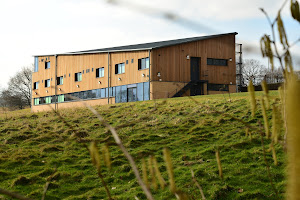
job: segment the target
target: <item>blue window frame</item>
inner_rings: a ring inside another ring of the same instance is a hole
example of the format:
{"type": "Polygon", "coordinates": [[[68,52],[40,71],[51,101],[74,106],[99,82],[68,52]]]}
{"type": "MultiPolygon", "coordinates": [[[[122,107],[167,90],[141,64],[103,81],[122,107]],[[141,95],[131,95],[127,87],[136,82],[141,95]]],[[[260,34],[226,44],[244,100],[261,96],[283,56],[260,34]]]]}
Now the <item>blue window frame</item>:
{"type": "Polygon", "coordinates": [[[38,57],[35,57],[34,66],[34,72],[38,72],[38,64],[39,60],[38,62],[38,57]]]}
{"type": "Polygon", "coordinates": [[[35,90],[39,88],[39,82],[34,82],[33,86],[33,90],[35,90]]]}
{"type": "Polygon", "coordinates": [[[121,64],[116,64],[115,67],[115,74],[120,74],[125,73],[125,63],[119,63],[121,64]]]}
{"type": "Polygon", "coordinates": [[[148,69],[149,67],[149,63],[150,65],[149,61],[149,57],[145,58],[138,59],[138,70],[148,69]]]}
{"type": "Polygon", "coordinates": [[[45,87],[50,87],[50,79],[49,79],[45,80],[44,84],[45,82],[45,87]]]}
{"type": "Polygon", "coordinates": [[[45,62],[45,69],[50,69],[50,62],[45,62]]]}
{"type": "Polygon", "coordinates": [[[97,68],[96,71],[96,78],[104,77],[104,67],[100,67],[102,68],[97,68]]]}
{"type": "Polygon", "coordinates": [[[76,73],[75,74],[75,82],[82,81],[82,73],[80,72],[76,73]]]}

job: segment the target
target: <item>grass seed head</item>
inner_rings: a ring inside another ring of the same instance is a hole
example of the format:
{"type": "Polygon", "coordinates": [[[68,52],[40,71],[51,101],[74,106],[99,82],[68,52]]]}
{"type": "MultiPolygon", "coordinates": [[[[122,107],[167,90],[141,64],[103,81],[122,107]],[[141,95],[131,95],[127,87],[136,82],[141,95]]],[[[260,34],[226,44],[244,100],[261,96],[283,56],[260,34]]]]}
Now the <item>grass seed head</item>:
{"type": "Polygon", "coordinates": [[[172,193],[175,193],[176,191],[176,187],[174,177],[173,167],[171,159],[170,150],[168,148],[164,148],[163,150],[164,158],[166,165],[167,170],[169,178],[170,185],[170,189],[172,193]]]}
{"type": "Polygon", "coordinates": [[[102,148],[103,159],[108,169],[111,169],[111,159],[109,149],[107,145],[105,144],[102,148]]]}
{"type": "Polygon", "coordinates": [[[96,142],[92,141],[89,147],[89,149],[90,155],[92,159],[92,162],[99,172],[101,170],[100,155],[100,154],[98,150],[96,142]]]}
{"type": "Polygon", "coordinates": [[[250,101],[251,105],[252,117],[254,117],[255,116],[256,106],[255,91],[252,80],[250,80],[248,87],[248,91],[250,94],[250,101]]]}
{"type": "Polygon", "coordinates": [[[261,98],[262,112],[264,121],[264,125],[265,131],[267,138],[269,138],[269,123],[268,118],[266,112],[265,102],[263,98],[263,97],[261,98]]]}

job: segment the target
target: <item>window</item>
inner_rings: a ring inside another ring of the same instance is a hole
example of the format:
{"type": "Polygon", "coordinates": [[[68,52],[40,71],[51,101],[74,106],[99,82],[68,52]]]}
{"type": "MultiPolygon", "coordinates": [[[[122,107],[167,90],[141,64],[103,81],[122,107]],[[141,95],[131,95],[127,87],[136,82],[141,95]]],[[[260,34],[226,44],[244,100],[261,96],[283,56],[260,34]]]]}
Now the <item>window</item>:
{"type": "Polygon", "coordinates": [[[61,77],[57,77],[57,85],[63,85],[63,76],[59,76],[61,77]]]}
{"type": "Polygon", "coordinates": [[[33,87],[34,90],[38,89],[39,83],[40,82],[34,82],[33,87]]]}
{"type": "Polygon", "coordinates": [[[89,73],[90,71],[90,69],[86,69],[86,73],[89,73]]]}
{"type": "Polygon", "coordinates": [[[51,95],[50,97],[45,97],[45,102],[46,104],[50,104],[52,99],[51,95]]]}
{"type": "Polygon", "coordinates": [[[60,95],[58,95],[58,103],[63,102],[64,102],[64,94],[60,95]]]}
{"type": "Polygon", "coordinates": [[[131,59],[131,63],[134,63],[134,59],[131,59]]]}
{"type": "Polygon", "coordinates": [[[128,64],[128,60],[126,60],[126,64],[128,64]]]}
{"type": "Polygon", "coordinates": [[[115,74],[120,74],[125,73],[125,63],[119,63],[121,64],[116,64],[115,67],[115,74]]]}
{"type": "Polygon", "coordinates": [[[228,63],[226,59],[221,59],[207,58],[207,65],[211,65],[222,66],[228,66],[228,63]]]}
{"type": "Polygon", "coordinates": [[[82,73],[80,72],[76,73],[75,74],[75,81],[77,82],[78,81],[82,81],[82,73]]]}
{"type": "Polygon", "coordinates": [[[50,69],[50,62],[45,62],[45,69],[50,69]]]}
{"type": "Polygon", "coordinates": [[[138,59],[138,70],[147,69],[149,68],[149,57],[146,58],[138,59]]]}
{"type": "Polygon", "coordinates": [[[39,105],[39,98],[34,98],[34,105],[39,105]]]}
{"type": "Polygon", "coordinates": [[[34,72],[38,72],[38,64],[39,60],[38,62],[38,57],[35,57],[34,66],[34,72]]]}
{"type": "Polygon", "coordinates": [[[211,91],[229,91],[229,89],[228,84],[208,84],[207,89],[211,91]]]}
{"type": "Polygon", "coordinates": [[[96,71],[96,78],[103,77],[104,77],[104,67],[100,68],[97,68],[96,71]]]}
{"type": "Polygon", "coordinates": [[[45,87],[50,87],[50,79],[49,79],[45,80],[44,84],[45,82],[45,87]]]}

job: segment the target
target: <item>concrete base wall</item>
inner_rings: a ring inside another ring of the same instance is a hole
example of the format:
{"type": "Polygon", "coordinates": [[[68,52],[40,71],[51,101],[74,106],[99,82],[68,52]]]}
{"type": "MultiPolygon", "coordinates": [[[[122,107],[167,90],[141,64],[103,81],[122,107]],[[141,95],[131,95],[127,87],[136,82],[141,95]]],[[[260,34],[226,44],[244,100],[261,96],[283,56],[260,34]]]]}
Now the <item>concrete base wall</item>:
{"type": "MultiPolygon", "coordinates": [[[[91,106],[100,105],[106,105],[108,104],[108,100],[107,98],[105,99],[99,99],[89,100],[85,100],[82,102],[78,101],[74,102],[68,102],[58,103],[57,106],[58,110],[67,108],[80,107],[84,107],[84,106],[83,102],[91,106]]],[[[55,109],[55,104],[51,103],[53,104],[47,104],[32,106],[32,109],[31,107],[32,112],[50,111],[55,109]]],[[[110,104],[114,104],[115,102],[115,98],[113,97],[114,98],[110,98],[110,104]]]]}
{"type": "Polygon", "coordinates": [[[207,91],[208,95],[215,94],[226,94],[230,92],[231,93],[236,93],[236,85],[229,85],[229,91],[207,91]]]}

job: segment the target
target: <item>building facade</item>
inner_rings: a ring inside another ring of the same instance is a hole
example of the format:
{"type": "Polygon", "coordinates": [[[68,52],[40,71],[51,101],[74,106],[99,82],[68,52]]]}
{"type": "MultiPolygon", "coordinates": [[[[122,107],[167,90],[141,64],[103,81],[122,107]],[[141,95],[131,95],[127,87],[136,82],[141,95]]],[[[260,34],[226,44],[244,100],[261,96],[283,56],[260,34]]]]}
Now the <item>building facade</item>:
{"type": "Polygon", "coordinates": [[[227,33],[225,34],[213,35],[142,44],[67,53],[63,54],[34,56],[35,66],[32,78],[32,111],[36,112],[39,111],[82,106],[80,99],[84,100],[88,105],[100,105],[165,98],[176,97],[188,95],[198,95],[215,94],[223,92],[236,92],[236,84],[235,45],[235,35],[238,33],[227,33]]]}

